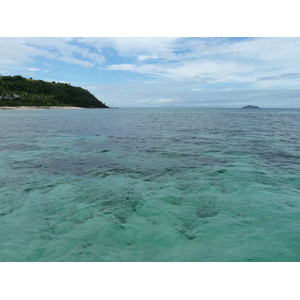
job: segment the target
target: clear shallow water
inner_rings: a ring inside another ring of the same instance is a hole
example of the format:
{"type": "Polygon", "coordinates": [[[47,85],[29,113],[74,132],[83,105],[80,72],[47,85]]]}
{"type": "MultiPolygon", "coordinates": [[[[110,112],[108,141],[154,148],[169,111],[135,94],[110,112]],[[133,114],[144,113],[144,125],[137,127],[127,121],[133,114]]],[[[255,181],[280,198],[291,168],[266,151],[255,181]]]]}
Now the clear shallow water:
{"type": "Polygon", "coordinates": [[[299,133],[300,110],[182,109],[88,109],[84,110],[56,110],[0,111],[0,261],[239,261],[300,261],[300,137],[299,133]]]}

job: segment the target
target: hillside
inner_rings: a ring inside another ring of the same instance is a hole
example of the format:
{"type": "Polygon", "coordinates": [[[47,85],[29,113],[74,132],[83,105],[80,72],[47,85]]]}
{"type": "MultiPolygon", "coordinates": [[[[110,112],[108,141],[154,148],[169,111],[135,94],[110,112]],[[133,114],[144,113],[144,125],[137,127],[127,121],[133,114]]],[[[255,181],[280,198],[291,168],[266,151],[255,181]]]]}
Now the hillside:
{"type": "Polygon", "coordinates": [[[241,108],[244,109],[259,109],[259,107],[258,106],[248,105],[241,108]]]}
{"type": "Polygon", "coordinates": [[[20,76],[0,76],[0,107],[3,106],[71,106],[89,108],[108,108],[105,104],[98,100],[96,97],[86,90],[80,87],[75,87],[65,83],[47,82],[40,80],[27,79],[20,76]]]}

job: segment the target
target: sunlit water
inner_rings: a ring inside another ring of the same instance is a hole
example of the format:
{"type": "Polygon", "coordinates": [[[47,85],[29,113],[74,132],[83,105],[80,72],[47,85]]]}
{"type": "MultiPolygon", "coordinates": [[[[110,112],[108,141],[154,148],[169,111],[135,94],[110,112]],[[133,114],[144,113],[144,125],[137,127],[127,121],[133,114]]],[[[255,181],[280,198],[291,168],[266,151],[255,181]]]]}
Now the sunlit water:
{"type": "Polygon", "coordinates": [[[62,110],[0,111],[0,261],[232,261],[300,261],[300,110],[192,109],[102,109],[62,110]]]}

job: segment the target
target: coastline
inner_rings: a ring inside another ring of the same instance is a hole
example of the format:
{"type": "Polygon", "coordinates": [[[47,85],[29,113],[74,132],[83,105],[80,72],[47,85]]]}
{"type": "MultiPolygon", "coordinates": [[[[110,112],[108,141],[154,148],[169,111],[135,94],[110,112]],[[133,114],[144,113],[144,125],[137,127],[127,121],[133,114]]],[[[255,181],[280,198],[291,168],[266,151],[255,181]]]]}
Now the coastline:
{"type": "Polygon", "coordinates": [[[4,106],[2,107],[0,107],[0,110],[28,110],[45,109],[85,109],[82,107],[70,107],[64,106],[61,107],[57,106],[18,106],[14,107],[4,106]]]}

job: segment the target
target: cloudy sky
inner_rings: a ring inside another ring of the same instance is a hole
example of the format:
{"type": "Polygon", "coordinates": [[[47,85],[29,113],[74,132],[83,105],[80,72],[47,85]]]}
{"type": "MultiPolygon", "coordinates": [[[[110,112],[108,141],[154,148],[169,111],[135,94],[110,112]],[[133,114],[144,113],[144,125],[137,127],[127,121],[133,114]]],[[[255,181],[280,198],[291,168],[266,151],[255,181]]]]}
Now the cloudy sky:
{"type": "Polygon", "coordinates": [[[34,38],[0,37],[0,75],[19,75],[29,78],[65,82],[84,87],[109,106],[118,107],[240,107],[247,104],[258,105],[262,107],[284,107],[291,108],[300,107],[300,38],[266,38],[262,37],[254,38],[209,38],[177,37],[113,38],[106,37],[98,38],[81,37],[72,38],[38,37],[34,38]]]}

